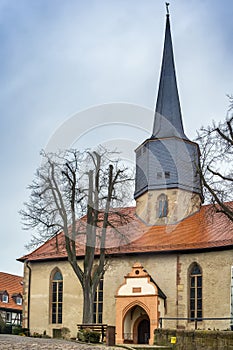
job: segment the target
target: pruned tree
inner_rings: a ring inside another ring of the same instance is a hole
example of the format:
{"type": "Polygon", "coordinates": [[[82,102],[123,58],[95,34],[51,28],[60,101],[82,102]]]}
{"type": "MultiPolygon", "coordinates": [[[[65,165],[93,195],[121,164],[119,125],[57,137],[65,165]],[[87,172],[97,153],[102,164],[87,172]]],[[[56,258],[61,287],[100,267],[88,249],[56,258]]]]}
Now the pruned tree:
{"type": "Polygon", "coordinates": [[[233,116],[232,112],[233,108],[233,96],[229,96],[230,104],[227,116],[224,121],[217,124],[213,121],[212,125],[206,128],[202,127],[198,135],[197,142],[199,143],[201,152],[201,167],[199,170],[204,190],[204,196],[207,201],[212,203],[215,205],[215,209],[219,212],[223,212],[229,219],[233,221],[233,207],[229,202],[233,200],[233,167],[232,163],[233,157],[233,116]]]}
{"type": "Polygon", "coordinates": [[[36,173],[35,179],[29,187],[31,191],[29,199],[21,213],[25,229],[36,229],[37,234],[34,234],[28,246],[31,248],[43,243],[60,232],[64,232],[64,242],[69,262],[82,287],[83,293],[83,323],[93,323],[93,305],[95,292],[100,280],[104,276],[106,261],[106,235],[109,227],[118,234],[122,234],[114,225],[113,217],[123,224],[129,220],[118,208],[124,204],[126,199],[131,197],[128,191],[130,182],[132,178],[124,165],[118,160],[112,160],[114,154],[101,148],[96,152],[69,150],[55,154],[42,154],[43,161],[36,173]],[[77,259],[77,251],[81,241],[84,246],[84,260],[82,265],[77,259]]]}

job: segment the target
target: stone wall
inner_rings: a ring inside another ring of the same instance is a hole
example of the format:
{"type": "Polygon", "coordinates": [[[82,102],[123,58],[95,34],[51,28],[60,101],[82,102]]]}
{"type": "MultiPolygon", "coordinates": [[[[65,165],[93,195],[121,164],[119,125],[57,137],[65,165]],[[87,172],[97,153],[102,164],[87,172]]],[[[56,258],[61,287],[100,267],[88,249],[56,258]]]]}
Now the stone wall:
{"type": "Polygon", "coordinates": [[[72,338],[77,336],[77,324],[82,322],[82,309],[83,303],[81,286],[70,265],[67,261],[52,261],[50,262],[30,263],[30,267],[32,272],[30,294],[31,292],[30,305],[30,312],[28,312],[28,269],[25,267],[24,282],[24,295],[23,326],[28,328],[28,316],[30,317],[29,324],[31,333],[36,332],[42,334],[45,330],[48,336],[53,336],[53,330],[60,329],[65,326],[70,329],[72,338]],[[51,293],[50,282],[52,272],[57,268],[59,268],[63,276],[63,324],[51,324],[51,305],[50,301],[51,293]]]}
{"type": "MultiPolygon", "coordinates": [[[[233,257],[232,250],[194,253],[187,254],[152,254],[120,256],[111,257],[108,261],[108,267],[104,277],[104,292],[103,323],[115,325],[116,319],[116,301],[115,296],[118,289],[124,282],[124,277],[131,269],[134,263],[140,262],[148,272],[167,297],[167,303],[166,314],[159,316],[185,318],[189,317],[188,310],[189,293],[188,286],[188,273],[191,263],[196,262],[201,266],[203,277],[203,318],[214,317],[229,317],[231,308],[230,302],[231,268],[233,264],[233,257]]],[[[30,312],[28,313],[28,302],[29,270],[25,266],[24,281],[24,300],[23,307],[24,327],[28,328],[28,315],[30,313],[30,328],[32,332],[43,333],[45,329],[48,335],[52,335],[55,328],[68,327],[71,331],[72,338],[77,335],[77,323],[82,323],[82,290],[80,284],[71,267],[67,261],[42,261],[29,264],[32,270],[31,283],[31,289],[30,312]],[[63,276],[64,289],[63,312],[63,325],[51,325],[50,294],[50,281],[51,273],[55,268],[59,268],[63,276]]],[[[199,329],[214,329],[225,330],[230,328],[230,321],[212,321],[204,320],[197,325],[199,329]]],[[[171,329],[180,328],[193,330],[194,322],[167,320],[163,320],[163,328],[171,329]]]]}
{"type": "Polygon", "coordinates": [[[161,225],[172,224],[176,223],[193,214],[200,209],[201,201],[200,196],[191,192],[179,189],[166,189],[161,190],[152,190],[141,195],[136,201],[136,214],[145,222],[150,225],[161,225]],[[167,217],[159,218],[157,217],[158,203],[158,199],[161,194],[166,194],[168,201],[168,213],[167,217]],[[176,204],[179,203],[179,205],[176,204]]]}
{"type": "Polygon", "coordinates": [[[194,331],[180,330],[175,330],[157,329],[154,333],[154,343],[157,345],[171,345],[171,337],[176,337],[176,344],[173,345],[173,349],[182,350],[233,350],[233,331],[202,331],[198,330],[194,331]]]}

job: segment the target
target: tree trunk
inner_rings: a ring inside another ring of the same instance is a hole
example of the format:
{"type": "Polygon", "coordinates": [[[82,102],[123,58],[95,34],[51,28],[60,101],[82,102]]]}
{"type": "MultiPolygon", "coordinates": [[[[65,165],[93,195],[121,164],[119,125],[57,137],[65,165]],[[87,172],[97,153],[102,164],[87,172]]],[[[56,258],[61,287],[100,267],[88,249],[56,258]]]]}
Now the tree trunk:
{"type": "Polygon", "coordinates": [[[94,297],[92,289],[89,285],[85,285],[87,286],[83,287],[83,318],[82,322],[85,324],[88,324],[93,323],[93,309],[94,297]]]}

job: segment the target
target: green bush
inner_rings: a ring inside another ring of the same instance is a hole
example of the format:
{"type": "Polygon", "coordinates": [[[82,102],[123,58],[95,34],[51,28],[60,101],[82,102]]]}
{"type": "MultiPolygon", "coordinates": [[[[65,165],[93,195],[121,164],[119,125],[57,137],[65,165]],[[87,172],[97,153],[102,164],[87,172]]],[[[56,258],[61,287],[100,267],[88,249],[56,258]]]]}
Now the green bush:
{"type": "Polygon", "coordinates": [[[19,326],[12,326],[12,334],[16,335],[20,335],[18,334],[22,333],[22,326],[18,325],[19,326]]]}
{"type": "Polygon", "coordinates": [[[77,339],[80,341],[85,342],[86,340],[85,333],[84,335],[84,330],[79,330],[77,334],[77,339]]]}
{"type": "Polygon", "coordinates": [[[100,336],[102,335],[98,332],[91,331],[90,329],[84,329],[79,331],[77,335],[78,340],[85,342],[98,343],[100,340],[100,336]]]}
{"type": "Polygon", "coordinates": [[[70,329],[66,327],[62,327],[61,330],[61,334],[62,338],[67,340],[70,339],[70,329]]]}
{"type": "Polygon", "coordinates": [[[98,332],[90,332],[89,334],[89,338],[91,343],[98,343],[100,340],[100,333],[98,332]]]}

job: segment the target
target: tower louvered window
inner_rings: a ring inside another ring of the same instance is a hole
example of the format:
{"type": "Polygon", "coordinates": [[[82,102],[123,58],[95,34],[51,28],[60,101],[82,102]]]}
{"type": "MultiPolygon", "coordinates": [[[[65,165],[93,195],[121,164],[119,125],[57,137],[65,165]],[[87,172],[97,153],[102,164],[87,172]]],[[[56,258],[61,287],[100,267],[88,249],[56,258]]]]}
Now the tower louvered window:
{"type": "Polygon", "coordinates": [[[190,273],[190,287],[189,285],[190,293],[190,316],[192,322],[196,318],[201,319],[202,317],[202,274],[201,269],[199,265],[195,263],[192,267],[190,273]]]}
{"type": "Polygon", "coordinates": [[[62,275],[60,271],[56,271],[53,276],[52,280],[51,291],[51,320],[53,324],[60,324],[62,323],[62,319],[63,299],[63,279],[62,275]]]}
{"type": "Polygon", "coordinates": [[[168,213],[168,200],[166,195],[165,194],[161,194],[158,198],[157,207],[157,216],[158,218],[167,217],[168,213]]]}

